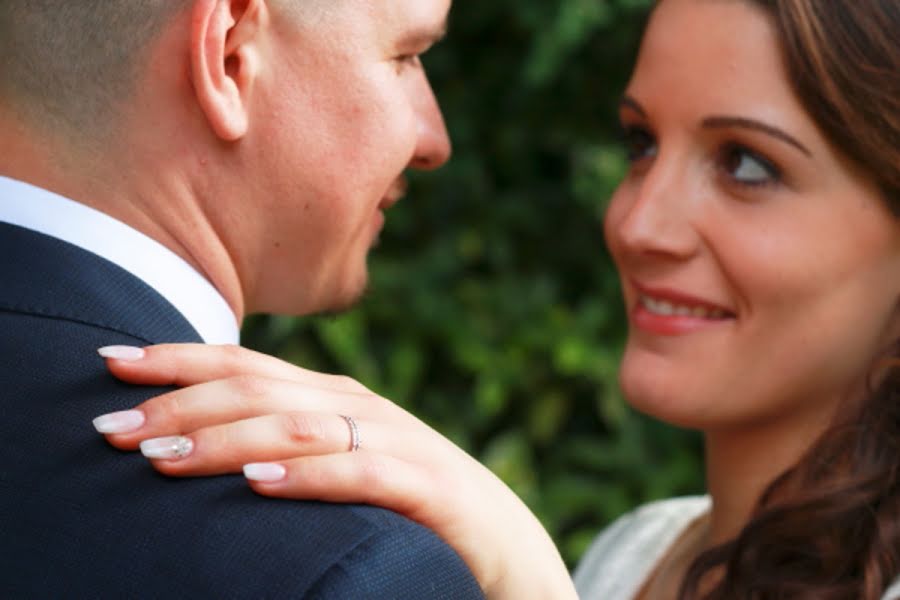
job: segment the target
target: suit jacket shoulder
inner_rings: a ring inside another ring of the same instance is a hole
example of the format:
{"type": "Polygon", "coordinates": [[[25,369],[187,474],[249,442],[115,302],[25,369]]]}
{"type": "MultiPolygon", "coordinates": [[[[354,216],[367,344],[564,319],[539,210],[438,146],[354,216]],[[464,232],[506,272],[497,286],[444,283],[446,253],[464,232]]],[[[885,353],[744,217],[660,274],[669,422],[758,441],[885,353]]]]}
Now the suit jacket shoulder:
{"type": "Polygon", "coordinates": [[[371,507],[264,499],[252,493],[241,476],[178,480],[157,475],[139,454],[117,452],[95,433],[90,421],[99,414],[126,409],[168,389],[127,386],[110,377],[95,349],[105,345],[200,341],[195,331],[163,298],[136,278],[101,258],[60,241],[13,226],[0,224],[0,435],[3,439],[0,489],[0,596],[7,598],[57,597],[276,598],[482,598],[478,585],[457,554],[430,531],[394,513],[371,507]]]}

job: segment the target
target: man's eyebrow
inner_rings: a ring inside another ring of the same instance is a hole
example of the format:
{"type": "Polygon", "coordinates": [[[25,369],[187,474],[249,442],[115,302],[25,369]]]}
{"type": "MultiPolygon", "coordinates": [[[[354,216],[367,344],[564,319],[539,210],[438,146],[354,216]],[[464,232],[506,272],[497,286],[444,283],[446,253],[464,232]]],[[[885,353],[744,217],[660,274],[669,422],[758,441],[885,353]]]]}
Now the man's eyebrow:
{"type": "Polygon", "coordinates": [[[421,47],[433,45],[440,41],[447,35],[448,25],[446,20],[436,26],[432,27],[417,27],[403,33],[399,38],[397,44],[400,47],[421,47]]]}
{"type": "Polygon", "coordinates": [[[714,116],[703,119],[702,126],[709,129],[730,128],[741,128],[753,130],[766,134],[782,141],[796,148],[808,157],[812,158],[813,154],[807,147],[792,136],[777,127],[758,121],[749,118],[728,116],[714,116]]]}

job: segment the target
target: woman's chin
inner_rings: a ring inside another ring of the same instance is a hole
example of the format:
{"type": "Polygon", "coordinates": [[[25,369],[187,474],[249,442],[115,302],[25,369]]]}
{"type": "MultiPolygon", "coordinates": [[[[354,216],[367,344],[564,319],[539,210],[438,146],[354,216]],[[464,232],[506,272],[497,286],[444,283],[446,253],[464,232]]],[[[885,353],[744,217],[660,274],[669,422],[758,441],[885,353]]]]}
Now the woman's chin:
{"type": "Polygon", "coordinates": [[[713,425],[715,408],[703,399],[707,395],[694,392],[688,382],[679,381],[674,378],[664,377],[662,373],[652,374],[644,369],[636,372],[628,369],[624,363],[620,375],[620,386],[625,397],[631,407],[637,411],[659,420],[678,427],[701,430],[707,429],[713,425]]]}

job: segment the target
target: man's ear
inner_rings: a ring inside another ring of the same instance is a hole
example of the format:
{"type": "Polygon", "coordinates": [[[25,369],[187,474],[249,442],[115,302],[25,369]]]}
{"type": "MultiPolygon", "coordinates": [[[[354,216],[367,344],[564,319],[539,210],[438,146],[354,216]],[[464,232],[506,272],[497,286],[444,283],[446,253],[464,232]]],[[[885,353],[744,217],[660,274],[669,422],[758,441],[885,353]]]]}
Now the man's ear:
{"type": "Polygon", "coordinates": [[[215,134],[225,141],[236,141],[246,134],[249,122],[248,103],[260,66],[259,43],[268,23],[268,12],[265,0],[195,0],[192,14],[190,51],[194,91],[199,104],[215,134]]]}

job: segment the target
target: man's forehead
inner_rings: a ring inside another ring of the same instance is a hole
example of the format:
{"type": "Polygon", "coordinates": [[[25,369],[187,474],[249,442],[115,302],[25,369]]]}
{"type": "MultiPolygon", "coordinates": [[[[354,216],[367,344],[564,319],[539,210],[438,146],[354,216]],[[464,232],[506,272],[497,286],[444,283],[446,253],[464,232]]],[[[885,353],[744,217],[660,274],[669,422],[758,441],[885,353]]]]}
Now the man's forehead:
{"type": "MultiPolygon", "coordinates": [[[[452,0],[331,0],[331,4],[317,12],[307,13],[307,18],[300,18],[297,22],[307,35],[312,34],[314,38],[324,37],[341,46],[349,45],[363,47],[373,44],[383,50],[416,53],[423,51],[443,37],[447,29],[447,19],[452,0]]],[[[308,0],[273,0],[277,2],[304,2],[308,0]]]]}
{"type": "Polygon", "coordinates": [[[391,29],[405,41],[411,43],[432,43],[443,37],[447,28],[447,17],[452,0],[359,0],[369,5],[369,13],[374,21],[387,29],[391,29]]]}

